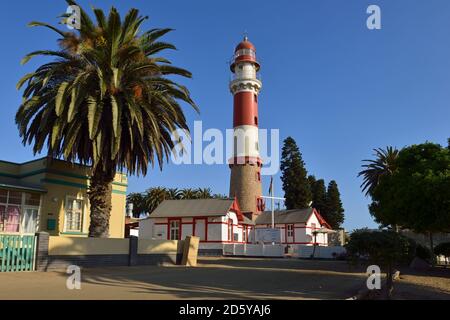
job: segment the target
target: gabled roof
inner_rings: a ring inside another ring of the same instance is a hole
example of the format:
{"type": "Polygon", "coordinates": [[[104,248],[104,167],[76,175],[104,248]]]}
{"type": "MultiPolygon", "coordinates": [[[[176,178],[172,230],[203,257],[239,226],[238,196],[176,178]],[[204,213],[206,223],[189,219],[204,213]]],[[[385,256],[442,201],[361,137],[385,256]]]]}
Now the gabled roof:
{"type": "Polygon", "coordinates": [[[227,214],[233,206],[235,199],[195,199],[193,200],[165,200],[150,214],[150,218],[186,217],[216,216],[222,216],[227,214]]]}
{"type": "MultiPolygon", "coordinates": [[[[305,209],[297,209],[289,210],[275,211],[274,217],[275,223],[281,224],[288,223],[306,223],[313,212],[313,208],[307,208],[305,209]]],[[[256,224],[272,224],[272,211],[265,211],[258,216],[256,220],[256,224]]]]}
{"type": "MultiPolygon", "coordinates": [[[[315,214],[321,225],[326,227],[331,228],[328,224],[318,212],[313,208],[307,208],[303,209],[295,209],[289,210],[275,211],[274,218],[276,224],[280,224],[307,223],[312,214],[315,214]]],[[[256,220],[256,225],[267,224],[272,224],[272,211],[265,211],[258,216],[256,220]]]]}

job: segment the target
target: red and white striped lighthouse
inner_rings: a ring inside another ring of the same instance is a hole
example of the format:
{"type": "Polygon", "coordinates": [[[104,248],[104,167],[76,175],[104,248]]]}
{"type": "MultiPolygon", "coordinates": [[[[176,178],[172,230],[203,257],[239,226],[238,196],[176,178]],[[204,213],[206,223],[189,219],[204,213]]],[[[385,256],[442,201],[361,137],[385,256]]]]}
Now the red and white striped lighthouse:
{"type": "Polygon", "coordinates": [[[245,37],[243,41],[236,47],[234,56],[230,67],[233,75],[230,85],[230,90],[234,97],[234,109],[233,124],[234,130],[233,155],[229,162],[231,171],[230,188],[230,197],[236,197],[241,210],[247,217],[253,220],[264,210],[264,204],[261,197],[262,193],[261,186],[261,172],[262,162],[259,151],[258,122],[258,97],[262,84],[257,75],[260,68],[256,58],[256,50],[254,45],[245,37]]]}

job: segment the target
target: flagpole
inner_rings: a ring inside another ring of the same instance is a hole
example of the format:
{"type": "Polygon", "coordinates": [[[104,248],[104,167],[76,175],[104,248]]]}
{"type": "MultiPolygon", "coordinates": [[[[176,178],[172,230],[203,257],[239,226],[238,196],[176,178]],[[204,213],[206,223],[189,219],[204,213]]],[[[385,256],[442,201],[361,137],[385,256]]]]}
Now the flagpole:
{"type": "Polygon", "coordinates": [[[275,201],[273,194],[274,194],[273,177],[272,175],[271,182],[271,198],[272,214],[272,229],[275,229],[274,214],[274,199],[275,201]]]}

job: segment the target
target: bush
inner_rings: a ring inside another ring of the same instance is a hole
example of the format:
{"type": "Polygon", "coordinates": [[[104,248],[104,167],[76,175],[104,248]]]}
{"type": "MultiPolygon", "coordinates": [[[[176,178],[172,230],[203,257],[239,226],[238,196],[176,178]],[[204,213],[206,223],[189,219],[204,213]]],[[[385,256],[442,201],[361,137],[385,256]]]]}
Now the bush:
{"type": "Polygon", "coordinates": [[[433,254],[431,250],[427,247],[420,244],[417,244],[416,247],[416,251],[415,256],[428,262],[431,263],[433,259],[433,254]]]}
{"type": "Polygon", "coordinates": [[[414,247],[413,242],[406,237],[396,232],[384,230],[382,231],[372,231],[365,229],[354,231],[351,235],[350,240],[346,246],[345,245],[351,261],[356,262],[366,259],[368,263],[378,265],[386,274],[386,297],[390,298],[393,288],[393,281],[392,279],[394,268],[397,264],[409,262],[414,253],[413,249],[414,247]]]}
{"type": "Polygon", "coordinates": [[[408,262],[414,251],[408,238],[392,231],[372,231],[364,229],[354,231],[351,235],[350,240],[346,246],[345,246],[350,257],[354,259],[366,259],[381,266],[387,266],[399,263],[408,262]]]}
{"type": "Polygon", "coordinates": [[[447,258],[450,257],[450,242],[444,242],[446,243],[441,243],[434,248],[434,253],[437,255],[441,255],[447,258]]]}

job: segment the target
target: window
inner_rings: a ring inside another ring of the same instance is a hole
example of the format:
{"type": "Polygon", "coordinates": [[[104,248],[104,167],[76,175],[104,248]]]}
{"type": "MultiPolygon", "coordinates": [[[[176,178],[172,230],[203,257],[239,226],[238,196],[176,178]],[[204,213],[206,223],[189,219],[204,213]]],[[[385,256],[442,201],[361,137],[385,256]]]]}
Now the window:
{"type": "Polygon", "coordinates": [[[255,93],[254,95],[254,102],[257,103],[258,103],[258,97],[255,93]]]}
{"type": "Polygon", "coordinates": [[[25,193],[25,205],[32,206],[37,206],[37,208],[40,204],[40,195],[35,193],[25,193]]]}
{"type": "Polygon", "coordinates": [[[257,181],[261,181],[261,174],[262,173],[258,172],[256,174],[256,179],[257,181]]]}
{"type": "Polygon", "coordinates": [[[170,222],[170,232],[169,236],[170,236],[169,240],[180,240],[180,221],[178,220],[173,220],[171,221],[170,222]]]}
{"type": "Polygon", "coordinates": [[[292,224],[288,224],[287,227],[287,233],[288,237],[293,237],[294,235],[294,225],[292,224]]]}
{"type": "Polygon", "coordinates": [[[0,205],[0,232],[4,231],[4,226],[6,211],[6,206],[4,206],[0,205]]]}
{"type": "Polygon", "coordinates": [[[22,203],[22,194],[21,192],[9,191],[8,204],[12,204],[21,205],[22,203]]]}
{"type": "Polygon", "coordinates": [[[7,204],[8,192],[9,191],[5,190],[1,189],[0,192],[0,203],[7,204]]]}
{"type": "Polygon", "coordinates": [[[35,233],[36,231],[40,201],[40,194],[36,193],[24,193],[19,191],[15,191],[3,189],[0,189],[0,232],[15,233],[35,233]],[[27,209],[33,209],[32,213],[28,214],[27,209]]]}
{"type": "Polygon", "coordinates": [[[11,206],[9,205],[6,210],[6,214],[4,214],[4,230],[5,232],[18,233],[20,230],[20,207],[18,206],[11,206]]]}
{"type": "Polygon", "coordinates": [[[72,232],[82,232],[83,212],[83,200],[70,197],[67,197],[66,203],[65,214],[65,231],[72,232]]]}
{"type": "Polygon", "coordinates": [[[265,209],[265,204],[263,199],[261,198],[257,198],[257,210],[260,211],[264,211],[265,209]]]}
{"type": "Polygon", "coordinates": [[[35,233],[37,230],[37,226],[38,210],[37,208],[33,208],[29,207],[31,208],[26,208],[23,213],[22,226],[22,232],[25,233],[35,233]]]}
{"type": "Polygon", "coordinates": [[[255,116],[254,119],[254,123],[257,127],[258,123],[258,117],[255,116]]]}
{"type": "Polygon", "coordinates": [[[234,220],[230,219],[228,221],[228,241],[232,241],[233,237],[233,221],[234,220]]]}

